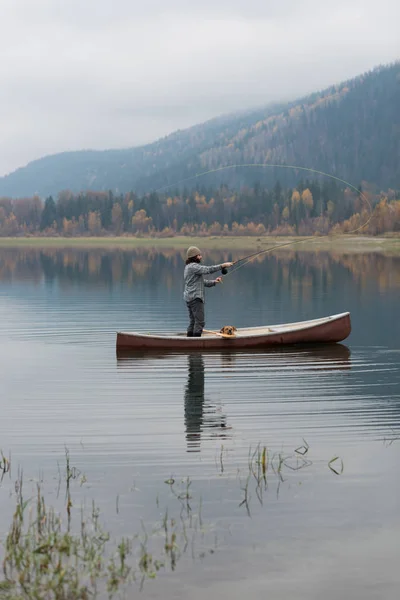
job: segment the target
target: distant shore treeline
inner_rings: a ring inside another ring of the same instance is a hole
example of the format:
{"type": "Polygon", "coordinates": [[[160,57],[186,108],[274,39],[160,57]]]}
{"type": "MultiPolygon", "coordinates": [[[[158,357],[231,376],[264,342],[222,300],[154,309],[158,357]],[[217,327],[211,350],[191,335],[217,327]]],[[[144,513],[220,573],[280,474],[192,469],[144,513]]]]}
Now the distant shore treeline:
{"type": "Polygon", "coordinates": [[[271,190],[258,185],[236,191],[223,186],[217,189],[202,188],[165,195],[153,193],[140,197],[132,192],[117,196],[110,192],[100,192],[90,191],[78,194],[67,191],[61,192],[55,201],[51,196],[43,200],[38,197],[13,199],[0,197],[0,236],[82,236],[121,235],[171,237],[178,234],[191,236],[224,235],[306,235],[350,232],[366,222],[370,213],[363,196],[367,197],[373,211],[371,220],[363,232],[372,235],[400,231],[400,193],[393,190],[377,194],[367,189],[358,191],[340,187],[336,182],[303,181],[293,188],[282,188],[278,181],[271,190]]]}

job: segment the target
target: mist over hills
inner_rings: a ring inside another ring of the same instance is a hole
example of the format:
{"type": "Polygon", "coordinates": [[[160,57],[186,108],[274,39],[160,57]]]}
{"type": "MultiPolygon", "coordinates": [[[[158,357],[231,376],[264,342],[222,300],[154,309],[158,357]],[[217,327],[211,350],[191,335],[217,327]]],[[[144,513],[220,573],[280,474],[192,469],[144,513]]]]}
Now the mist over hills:
{"type": "MultiPolygon", "coordinates": [[[[0,196],[15,197],[38,195],[45,197],[67,189],[76,192],[86,190],[146,193],[167,186],[177,186],[180,181],[200,173],[229,165],[254,163],[261,164],[296,165],[323,171],[357,185],[364,180],[379,189],[400,188],[400,62],[391,65],[377,68],[358,77],[289,103],[277,104],[216,118],[182,131],[178,131],[151,144],[134,148],[101,151],[85,150],[50,155],[35,161],[0,179],[0,196]]],[[[257,182],[271,187],[278,179],[284,185],[293,185],[305,174],[288,169],[231,169],[201,177],[201,185],[216,186],[226,184],[233,188],[253,185],[257,182]]],[[[189,188],[199,184],[200,178],[184,184],[189,188]]]]}

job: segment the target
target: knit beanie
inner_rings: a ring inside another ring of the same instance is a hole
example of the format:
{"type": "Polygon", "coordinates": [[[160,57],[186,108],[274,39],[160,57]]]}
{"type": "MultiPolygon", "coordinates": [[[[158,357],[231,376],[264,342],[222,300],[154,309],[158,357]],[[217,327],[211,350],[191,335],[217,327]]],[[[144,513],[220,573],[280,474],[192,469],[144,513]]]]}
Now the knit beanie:
{"type": "Polygon", "coordinates": [[[189,247],[186,254],[187,254],[187,259],[189,259],[201,254],[201,253],[200,249],[194,246],[190,246],[192,247],[189,247]]]}

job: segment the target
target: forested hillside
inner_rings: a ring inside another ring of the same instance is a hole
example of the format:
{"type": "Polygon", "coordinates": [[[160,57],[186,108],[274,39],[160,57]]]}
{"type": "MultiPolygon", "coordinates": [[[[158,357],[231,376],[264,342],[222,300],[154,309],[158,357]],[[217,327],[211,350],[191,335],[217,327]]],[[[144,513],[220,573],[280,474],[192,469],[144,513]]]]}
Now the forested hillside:
{"type": "MultiPolygon", "coordinates": [[[[377,191],[400,188],[400,62],[386,67],[380,67],[356,78],[288,104],[271,106],[215,119],[203,124],[175,133],[147,146],[122,150],[69,152],[50,156],[37,160],[7,176],[0,179],[0,196],[17,197],[38,195],[43,198],[51,194],[55,196],[62,190],[79,191],[111,191],[115,194],[130,192],[144,194],[169,185],[176,187],[181,180],[205,171],[228,165],[246,163],[298,165],[330,173],[357,186],[363,181],[373,184],[377,191]]],[[[235,169],[210,174],[200,181],[203,186],[218,188],[222,183],[237,191],[245,186],[253,187],[256,183],[272,187],[278,180],[283,187],[296,185],[303,173],[297,173],[293,169],[235,169]]],[[[184,183],[189,188],[199,184],[199,180],[184,183]]]]}

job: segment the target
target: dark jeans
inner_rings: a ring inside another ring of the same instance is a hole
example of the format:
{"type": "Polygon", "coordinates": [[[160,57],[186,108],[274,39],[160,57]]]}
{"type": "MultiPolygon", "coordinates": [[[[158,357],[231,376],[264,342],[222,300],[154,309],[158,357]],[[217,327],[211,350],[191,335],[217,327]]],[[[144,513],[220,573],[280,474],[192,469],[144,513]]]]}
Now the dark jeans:
{"type": "Polygon", "coordinates": [[[187,337],[200,337],[202,333],[205,324],[204,305],[203,301],[199,298],[197,298],[187,303],[189,314],[189,325],[187,331],[187,337]]]}

